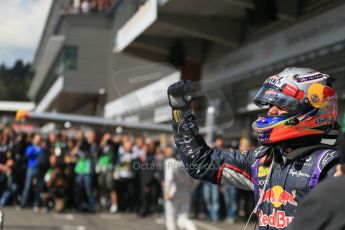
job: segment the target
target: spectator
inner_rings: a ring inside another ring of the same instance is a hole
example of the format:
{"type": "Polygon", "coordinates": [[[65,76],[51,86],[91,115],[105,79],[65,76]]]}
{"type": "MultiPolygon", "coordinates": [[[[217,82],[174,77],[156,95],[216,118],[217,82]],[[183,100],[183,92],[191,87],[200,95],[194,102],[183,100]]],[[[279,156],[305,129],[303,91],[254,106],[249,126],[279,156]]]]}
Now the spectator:
{"type": "Polygon", "coordinates": [[[58,134],[55,132],[51,132],[48,137],[48,142],[49,150],[50,154],[52,154],[56,155],[58,159],[57,158],[58,162],[57,163],[61,166],[63,163],[64,165],[64,155],[66,152],[67,147],[66,140],[62,140],[62,138],[65,138],[63,134],[63,131],[61,131],[60,135],[56,135],[58,134]]]}
{"type": "Polygon", "coordinates": [[[157,212],[161,212],[163,211],[163,207],[164,201],[163,196],[162,181],[164,180],[163,175],[164,177],[164,172],[162,173],[161,167],[163,163],[164,159],[164,154],[162,149],[157,146],[155,150],[154,156],[155,164],[156,169],[154,173],[154,182],[152,186],[153,208],[153,210],[157,212]]]}
{"type": "Polygon", "coordinates": [[[112,0],[63,0],[62,4],[61,6],[64,11],[64,12],[73,14],[82,13],[86,14],[92,12],[92,13],[101,12],[105,12],[111,8],[116,2],[117,1],[112,0]]]}
{"type": "Polygon", "coordinates": [[[90,11],[93,12],[97,12],[98,8],[98,1],[96,0],[91,0],[90,7],[90,11]]]}
{"type": "MultiPolygon", "coordinates": [[[[239,216],[244,219],[247,219],[252,211],[254,207],[254,200],[253,198],[254,196],[252,191],[248,191],[236,188],[237,190],[237,196],[238,212],[239,216]]],[[[248,151],[253,148],[253,147],[247,138],[243,137],[240,140],[238,148],[240,152],[244,153],[248,151]]]]}
{"type": "Polygon", "coordinates": [[[110,5],[110,1],[108,0],[98,0],[98,10],[99,12],[103,12],[107,10],[108,8],[109,10],[110,5]]]}
{"type": "MultiPolygon", "coordinates": [[[[55,154],[55,149],[57,142],[57,137],[55,133],[56,132],[51,132],[48,134],[48,138],[46,147],[48,151],[52,154],[55,154]]],[[[61,152],[58,152],[57,155],[60,155],[61,152]]]]}
{"type": "Polygon", "coordinates": [[[143,136],[137,136],[135,139],[135,144],[132,149],[133,153],[132,159],[136,159],[136,166],[140,166],[136,167],[134,171],[135,173],[134,184],[139,185],[138,188],[140,189],[135,189],[134,192],[134,199],[135,208],[134,206],[135,211],[142,214],[141,212],[143,211],[142,206],[145,202],[143,196],[144,184],[147,181],[143,181],[141,180],[145,180],[145,175],[148,173],[144,172],[146,170],[141,167],[145,164],[147,151],[145,147],[145,143],[144,138],[143,136]]]}
{"type": "Polygon", "coordinates": [[[76,176],[75,171],[75,167],[79,148],[77,139],[73,138],[71,138],[68,140],[66,153],[64,157],[65,168],[64,172],[65,176],[66,190],[66,196],[65,198],[67,207],[76,207],[77,209],[78,204],[76,203],[74,198],[75,190],[75,180],[76,176]]]}
{"type": "Polygon", "coordinates": [[[89,13],[91,8],[91,4],[90,4],[89,0],[83,0],[81,4],[81,12],[84,13],[89,13]]]}
{"type": "Polygon", "coordinates": [[[12,149],[13,143],[13,134],[11,130],[7,128],[4,128],[1,133],[0,146],[0,193],[2,193],[6,187],[7,181],[7,169],[6,164],[12,149]]]}
{"type": "Polygon", "coordinates": [[[212,184],[208,182],[205,182],[204,185],[203,190],[203,194],[206,206],[208,212],[208,216],[210,220],[214,222],[218,220],[219,216],[218,217],[219,205],[219,189],[218,185],[212,184]]]}
{"type": "Polygon", "coordinates": [[[119,177],[117,169],[119,164],[119,153],[121,145],[122,136],[118,134],[117,134],[112,137],[112,141],[115,145],[117,150],[115,162],[113,172],[113,187],[111,193],[110,192],[112,207],[111,205],[110,212],[112,212],[113,213],[118,211],[118,206],[119,208],[118,202],[119,204],[118,200],[119,194],[118,195],[119,187],[119,177]]]}
{"type": "Polygon", "coordinates": [[[99,188],[100,192],[101,200],[101,205],[108,207],[109,202],[109,198],[112,197],[111,203],[110,212],[115,213],[117,210],[117,199],[113,197],[117,197],[115,190],[113,188],[113,173],[114,167],[117,161],[117,157],[118,151],[119,146],[114,143],[111,139],[111,133],[105,133],[100,144],[100,152],[96,166],[96,170],[99,188]]]}
{"type": "Polygon", "coordinates": [[[13,148],[14,166],[15,171],[18,176],[18,190],[16,194],[20,194],[23,190],[25,182],[25,176],[27,169],[27,160],[25,156],[25,154],[26,150],[29,145],[30,144],[28,138],[30,137],[25,133],[20,133],[16,135],[13,148]]]}
{"type": "Polygon", "coordinates": [[[205,184],[204,182],[203,193],[204,198],[206,205],[206,206],[208,213],[208,217],[212,222],[218,221],[219,201],[218,202],[219,196],[219,190],[218,186],[207,182],[205,184]]]}
{"type": "Polygon", "coordinates": [[[182,161],[177,159],[173,157],[173,151],[172,147],[167,147],[165,150],[165,154],[166,158],[164,162],[164,191],[166,226],[168,230],[176,230],[176,222],[179,229],[193,230],[196,229],[195,225],[188,217],[189,210],[191,198],[191,193],[193,189],[195,182],[187,173],[184,168],[182,161]]]}
{"type": "Polygon", "coordinates": [[[145,158],[140,158],[140,162],[142,166],[140,172],[141,202],[141,206],[140,215],[143,216],[150,214],[153,201],[157,201],[157,190],[156,190],[158,182],[155,176],[156,168],[155,150],[156,148],[155,143],[151,139],[147,139],[147,143],[144,148],[145,158]]]}
{"type": "Polygon", "coordinates": [[[94,206],[93,183],[93,153],[96,147],[94,142],[95,140],[95,132],[92,130],[87,133],[88,137],[88,140],[83,139],[79,131],[79,149],[77,154],[78,158],[75,168],[76,178],[76,189],[75,194],[78,201],[78,210],[82,211],[85,210],[83,206],[83,201],[80,196],[84,191],[86,193],[87,199],[88,204],[86,210],[93,212],[94,210],[94,206]]]}
{"type": "Polygon", "coordinates": [[[205,202],[203,195],[204,182],[199,182],[196,186],[192,193],[192,214],[194,219],[204,219],[206,211],[205,202]]]}
{"type": "Polygon", "coordinates": [[[133,157],[138,158],[140,162],[145,162],[146,158],[146,152],[147,154],[145,147],[144,137],[142,136],[137,136],[135,140],[135,145],[133,147],[133,157]]]}
{"type": "MultiPolygon", "coordinates": [[[[22,194],[21,207],[25,207],[28,205],[29,197],[31,191],[33,187],[32,183],[36,178],[37,182],[36,186],[40,180],[39,177],[42,176],[37,173],[39,172],[38,165],[38,160],[40,155],[44,154],[44,150],[42,149],[41,144],[42,139],[40,134],[35,134],[32,140],[32,144],[26,149],[25,155],[27,158],[27,169],[25,182],[24,189],[22,194]]],[[[34,211],[37,212],[40,204],[40,190],[36,188],[34,199],[34,211]]]]}
{"type": "Polygon", "coordinates": [[[54,208],[55,211],[60,212],[64,210],[65,204],[64,198],[65,196],[65,182],[64,178],[63,169],[59,166],[58,162],[58,158],[55,154],[51,154],[49,159],[50,163],[50,167],[46,174],[44,178],[45,180],[47,191],[48,192],[43,195],[44,199],[45,206],[49,209],[54,208]],[[52,203],[51,205],[49,204],[52,203]]]}
{"type": "Polygon", "coordinates": [[[95,165],[95,162],[98,156],[98,149],[97,136],[95,130],[88,130],[87,135],[87,141],[89,145],[90,149],[89,150],[93,166],[95,165]]]}
{"type": "Polygon", "coordinates": [[[2,194],[0,200],[0,206],[5,206],[11,198],[15,197],[16,194],[18,190],[18,178],[22,175],[18,174],[18,169],[19,169],[15,163],[14,159],[10,156],[7,160],[5,165],[2,165],[1,170],[5,173],[6,173],[7,178],[6,183],[6,188],[4,192],[2,194]]]}
{"type": "MultiPolygon", "coordinates": [[[[237,188],[231,185],[224,185],[223,189],[224,197],[226,212],[226,219],[228,223],[233,224],[235,220],[237,211],[237,202],[236,198],[237,194],[237,188]]],[[[224,142],[222,138],[221,137],[217,137],[215,140],[214,147],[219,150],[224,149],[224,142]]]]}
{"type": "Polygon", "coordinates": [[[117,166],[118,181],[119,195],[119,206],[120,210],[124,212],[128,211],[133,212],[135,207],[135,199],[136,201],[135,194],[135,180],[134,163],[137,162],[137,158],[134,155],[132,149],[132,142],[124,135],[123,145],[120,149],[119,154],[119,163],[117,166]]]}

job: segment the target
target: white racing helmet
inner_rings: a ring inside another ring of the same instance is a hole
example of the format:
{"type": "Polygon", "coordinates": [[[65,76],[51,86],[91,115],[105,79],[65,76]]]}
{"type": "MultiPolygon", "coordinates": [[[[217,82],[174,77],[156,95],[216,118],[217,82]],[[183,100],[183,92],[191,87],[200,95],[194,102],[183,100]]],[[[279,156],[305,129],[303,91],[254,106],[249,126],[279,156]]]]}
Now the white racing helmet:
{"type": "Polygon", "coordinates": [[[337,95],[332,86],[333,79],[326,74],[321,73],[312,69],[291,67],[285,69],[278,74],[270,77],[266,79],[253,101],[257,106],[261,107],[269,105],[274,105],[287,111],[287,115],[274,116],[264,115],[260,116],[253,124],[253,128],[258,134],[258,139],[261,144],[265,145],[269,145],[292,139],[315,135],[325,135],[332,129],[336,121],[338,107],[337,100],[337,95]]]}

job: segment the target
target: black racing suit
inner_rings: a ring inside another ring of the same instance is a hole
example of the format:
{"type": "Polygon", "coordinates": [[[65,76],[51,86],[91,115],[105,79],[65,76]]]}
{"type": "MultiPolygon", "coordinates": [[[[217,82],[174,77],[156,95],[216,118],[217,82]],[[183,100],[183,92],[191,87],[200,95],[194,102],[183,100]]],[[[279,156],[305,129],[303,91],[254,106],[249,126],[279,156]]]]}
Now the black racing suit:
{"type": "Polygon", "coordinates": [[[205,142],[200,134],[194,116],[190,112],[182,111],[182,115],[183,119],[173,119],[173,126],[175,137],[175,142],[188,172],[194,179],[205,180],[215,184],[230,184],[243,189],[254,191],[255,199],[258,208],[256,213],[259,221],[259,229],[284,229],[292,221],[296,207],[302,198],[321,180],[326,177],[334,177],[335,167],[338,160],[338,153],[329,146],[325,145],[310,145],[294,149],[278,146],[274,147],[262,146],[247,152],[241,152],[238,150],[219,150],[210,148],[205,142]],[[265,190],[264,183],[267,183],[265,190]]]}

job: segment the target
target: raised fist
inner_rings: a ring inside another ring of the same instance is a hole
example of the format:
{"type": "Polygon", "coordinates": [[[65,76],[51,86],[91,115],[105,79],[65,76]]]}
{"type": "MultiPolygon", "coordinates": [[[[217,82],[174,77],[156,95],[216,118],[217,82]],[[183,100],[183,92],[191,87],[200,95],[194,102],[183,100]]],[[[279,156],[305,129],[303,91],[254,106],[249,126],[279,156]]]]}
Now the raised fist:
{"type": "Polygon", "coordinates": [[[196,93],[194,85],[192,81],[188,80],[182,80],[180,81],[175,83],[169,86],[167,92],[170,106],[174,109],[185,110],[190,109],[192,100],[195,96],[196,93]]]}

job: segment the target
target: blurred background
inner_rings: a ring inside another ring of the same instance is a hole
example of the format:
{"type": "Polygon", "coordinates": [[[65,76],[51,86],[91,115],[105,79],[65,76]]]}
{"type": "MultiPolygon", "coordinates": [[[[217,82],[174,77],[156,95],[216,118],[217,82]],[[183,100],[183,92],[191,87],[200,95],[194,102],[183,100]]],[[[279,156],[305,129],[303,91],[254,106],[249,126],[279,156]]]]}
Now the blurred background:
{"type": "MultiPolygon", "coordinates": [[[[251,130],[251,125],[261,111],[251,102],[265,78],[292,66],[313,68],[334,77],[339,101],[339,123],[343,123],[345,91],[345,4],[344,0],[160,0],[15,0],[0,2],[0,126],[1,130],[0,165],[0,205],[4,207],[6,229],[49,229],[94,229],[127,228],[136,229],[148,227],[165,229],[165,222],[165,159],[174,158],[174,148],[170,124],[171,112],[167,103],[166,90],[169,85],[181,79],[194,81],[200,92],[200,97],[195,106],[196,115],[209,144],[219,148],[231,147],[246,150],[256,145],[255,135],[251,130]]],[[[253,205],[250,193],[227,187],[216,187],[201,183],[192,186],[188,215],[196,227],[202,229],[241,229],[253,205]]]]}

